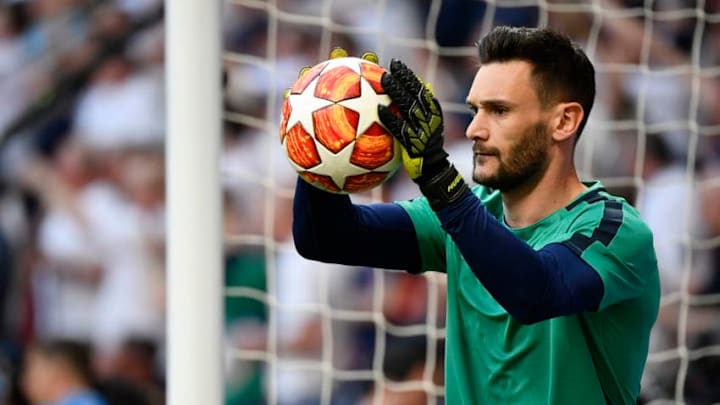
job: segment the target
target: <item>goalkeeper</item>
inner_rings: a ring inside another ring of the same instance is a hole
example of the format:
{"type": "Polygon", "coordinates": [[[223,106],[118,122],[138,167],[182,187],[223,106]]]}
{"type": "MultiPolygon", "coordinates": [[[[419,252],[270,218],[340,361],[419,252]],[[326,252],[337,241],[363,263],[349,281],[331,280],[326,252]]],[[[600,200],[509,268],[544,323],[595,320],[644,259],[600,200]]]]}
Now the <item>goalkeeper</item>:
{"type": "Polygon", "coordinates": [[[308,259],[352,265],[365,265],[412,272],[435,271],[447,273],[446,370],[446,403],[456,404],[635,404],[647,355],[649,334],[658,313],[660,289],[651,233],[628,202],[607,192],[599,182],[580,182],[573,161],[574,148],[591,111],[595,94],[594,68],[585,53],[564,36],[547,29],[496,27],[478,43],[480,64],[466,100],[474,115],[465,132],[474,152],[473,179],[480,185],[469,188],[449,161],[443,147],[443,115],[431,90],[403,63],[394,59],[382,79],[383,87],[401,113],[397,115],[379,106],[380,119],[403,146],[404,167],[424,196],[411,201],[355,206],[346,195],[329,194],[298,180],[295,194],[293,234],[297,250],[308,259]]]}

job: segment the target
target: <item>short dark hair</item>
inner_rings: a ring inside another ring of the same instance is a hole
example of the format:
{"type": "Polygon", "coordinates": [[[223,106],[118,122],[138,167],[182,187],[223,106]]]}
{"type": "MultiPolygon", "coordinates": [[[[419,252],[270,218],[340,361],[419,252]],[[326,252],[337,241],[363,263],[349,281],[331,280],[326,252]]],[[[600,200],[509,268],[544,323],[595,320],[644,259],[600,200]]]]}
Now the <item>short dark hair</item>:
{"type": "Polygon", "coordinates": [[[481,64],[519,60],[529,62],[533,67],[532,76],[540,102],[545,106],[553,102],[576,101],[581,105],[585,114],[578,128],[575,139],[576,143],[585,126],[594,102],[595,94],[595,69],[583,50],[566,36],[547,28],[528,28],[497,26],[477,44],[481,64]]]}

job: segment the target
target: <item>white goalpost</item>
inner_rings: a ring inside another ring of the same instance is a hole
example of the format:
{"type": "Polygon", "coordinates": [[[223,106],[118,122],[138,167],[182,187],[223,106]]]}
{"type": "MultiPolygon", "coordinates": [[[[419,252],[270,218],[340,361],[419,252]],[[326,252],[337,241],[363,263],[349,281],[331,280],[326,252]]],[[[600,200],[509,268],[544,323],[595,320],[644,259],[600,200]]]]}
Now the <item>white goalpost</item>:
{"type": "Polygon", "coordinates": [[[221,123],[220,4],[212,1],[166,1],[167,129],[167,261],[167,403],[177,405],[222,404],[222,353],[223,349],[222,328],[222,282],[221,259],[222,251],[220,181],[218,165],[221,135],[221,123]]]}
{"type": "MultiPolygon", "coordinates": [[[[712,45],[720,36],[720,11],[704,1],[664,0],[629,1],[615,0],[496,0],[457,2],[446,0],[234,0],[186,2],[166,0],[168,135],[167,141],[168,207],[168,404],[264,403],[285,405],[370,403],[379,404],[392,400],[444,403],[443,362],[445,277],[438,274],[411,276],[379,269],[355,268],[305,261],[295,251],[290,230],[295,174],[282,154],[278,134],[283,90],[293,84],[300,68],[325,60],[333,46],[347,47],[355,57],[366,51],[377,51],[382,65],[397,56],[433,85],[445,112],[449,154],[467,180],[470,146],[461,139],[468,113],[460,94],[467,90],[476,54],[474,42],[498,23],[549,26],[567,33],[584,47],[597,68],[598,98],[577,150],[577,166],[583,178],[599,178],[605,186],[633,201],[650,223],[662,216],[670,226],[654,228],[663,284],[662,314],[654,333],[643,386],[643,404],[677,404],[713,398],[710,370],[720,370],[720,277],[712,281],[719,265],[711,255],[720,248],[720,230],[712,230],[712,195],[720,196],[720,120],[711,114],[720,112],[720,47],[712,45]],[[462,6],[454,23],[469,34],[461,43],[443,15],[451,5],[462,6]],[[672,164],[651,166],[666,153],[672,154],[672,164]],[[220,72],[229,74],[224,95],[221,91],[220,72]],[[676,204],[670,215],[655,203],[676,204]]],[[[409,198],[417,193],[400,174],[378,189],[351,197],[357,203],[409,198]]]]}

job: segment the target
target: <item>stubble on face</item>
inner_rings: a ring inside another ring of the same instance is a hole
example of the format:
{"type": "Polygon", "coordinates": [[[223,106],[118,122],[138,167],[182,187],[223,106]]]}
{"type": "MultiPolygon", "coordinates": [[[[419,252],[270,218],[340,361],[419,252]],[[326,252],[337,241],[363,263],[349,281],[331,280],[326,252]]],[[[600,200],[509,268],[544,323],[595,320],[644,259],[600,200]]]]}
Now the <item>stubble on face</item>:
{"type": "Polygon", "coordinates": [[[527,130],[523,136],[506,151],[501,151],[496,148],[485,148],[477,143],[473,146],[474,158],[473,180],[479,184],[504,192],[513,190],[536,181],[541,177],[548,165],[548,154],[549,138],[544,122],[540,122],[527,130]],[[483,176],[477,172],[477,167],[480,159],[492,159],[497,159],[498,168],[492,173],[483,176]],[[480,154],[491,155],[479,158],[480,154]]]}

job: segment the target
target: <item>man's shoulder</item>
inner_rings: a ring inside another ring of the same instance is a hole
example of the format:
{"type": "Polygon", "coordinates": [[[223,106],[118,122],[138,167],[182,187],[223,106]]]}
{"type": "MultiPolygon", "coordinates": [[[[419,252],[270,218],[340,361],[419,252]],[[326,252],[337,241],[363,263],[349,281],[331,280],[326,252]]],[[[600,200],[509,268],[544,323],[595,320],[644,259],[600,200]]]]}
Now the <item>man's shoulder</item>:
{"type": "Polygon", "coordinates": [[[575,237],[575,241],[584,241],[583,246],[593,242],[601,242],[604,246],[616,245],[623,245],[623,249],[648,249],[652,252],[652,234],[649,228],[636,209],[623,197],[612,193],[605,189],[600,182],[595,182],[586,191],[565,208],[568,212],[571,223],[570,230],[573,234],[577,233],[583,235],[575,237]]]}
{"type": "Polygon", "coordinates": [[[610,192],[599,182],[593,183],[585,183],[589,185],[587,190],[566,207],[566,210],[573,212],[580,216],[588,217],[591,221],[593,220],[607,223],[612,222],[617,222],[621,223],[623,227],[631,227],[634,231],[646,233],[651,232],[637,210],[625,197],[610,192]]]}

